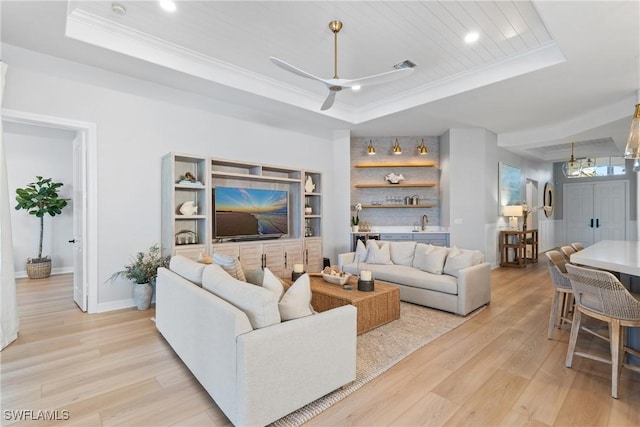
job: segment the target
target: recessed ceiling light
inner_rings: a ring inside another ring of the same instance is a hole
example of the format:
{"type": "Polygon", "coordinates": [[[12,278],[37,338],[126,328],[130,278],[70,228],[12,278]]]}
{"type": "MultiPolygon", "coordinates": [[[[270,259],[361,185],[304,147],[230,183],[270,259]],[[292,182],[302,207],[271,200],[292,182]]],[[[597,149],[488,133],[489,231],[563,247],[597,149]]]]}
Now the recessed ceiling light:
{"type": "Polygon", "coordinates": [[[351,87],[352,91],[358,91],[362,88],[361,87],[360,85],[356,85],[351,87]]]}
{"type": "Polygon", "coordinates": [[[174,12],[176,9],[176,3],[172,0],[159,0],[160,5],[165,11],[174,12]]]}
{"type": "Polygon", "coordinates": [[[469,44],[476,42],[479,38],[479,33],[475,31],[471,31],[473,32],[469,32],[464,38],[464,41],[469,44]]]}

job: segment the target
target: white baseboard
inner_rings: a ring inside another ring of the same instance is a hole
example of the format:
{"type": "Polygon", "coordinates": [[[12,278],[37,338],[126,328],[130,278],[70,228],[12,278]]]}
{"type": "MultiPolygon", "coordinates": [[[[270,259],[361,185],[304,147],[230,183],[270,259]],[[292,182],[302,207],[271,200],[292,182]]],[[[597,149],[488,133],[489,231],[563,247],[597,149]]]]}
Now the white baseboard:
{"type": "MultiPolygon", "coordinates": [[[[60,268],[52,268],[51,275],[57,275],[74,273],[74,271],[73,267],[62,267],[60,268]]],[[[16,271],[15,274],[15,278],[27,278],[28,276],[26,270],[22,271],[16,271]]]]}
{"type": "Polygon", "coordinates": [[[126,299],[114,301],[103,303],[98,303],[95,313],[99,313],[116,310],[135,307],[135,303],[132,297],[131,299],[126,299]]]}

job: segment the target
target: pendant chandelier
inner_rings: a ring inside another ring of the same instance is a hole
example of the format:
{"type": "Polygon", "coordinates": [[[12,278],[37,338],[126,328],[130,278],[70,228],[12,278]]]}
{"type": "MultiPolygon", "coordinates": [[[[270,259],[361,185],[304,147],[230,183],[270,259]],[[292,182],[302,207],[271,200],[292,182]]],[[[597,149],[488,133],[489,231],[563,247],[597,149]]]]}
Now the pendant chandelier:
{"type": "Polygon", "coordinates": [[[569,160],[566,164],[566,168],[567,176],[579,175],[580,171],[580,162],[575,160],[574,153],[574,142],[572,142],[571,145],[571,155],[569,160]]]}
{"type": "Polygon", "coordinates": [[[631,128],[625,150],[624,157],[626,159],[633,159],[634,161],[633,171],[636,172],[640,171],[640,104],[635,105],[635,111],[633,119],[631,124],[631,128]]]}

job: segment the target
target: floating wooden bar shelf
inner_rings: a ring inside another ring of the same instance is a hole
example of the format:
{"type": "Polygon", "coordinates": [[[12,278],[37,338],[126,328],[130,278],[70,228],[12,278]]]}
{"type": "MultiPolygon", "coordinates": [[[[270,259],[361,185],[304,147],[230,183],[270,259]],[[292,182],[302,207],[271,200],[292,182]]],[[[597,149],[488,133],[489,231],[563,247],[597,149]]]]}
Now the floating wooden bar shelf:
{"type": "Polygon", "coordinates": [[[362,184],[356,184],[354,188],[391,188],[406,187],[404,188],[411,187],[433,187],[437,184],[433,183],[401,183],[397,184],[383,183],[364,183],[362,184]]]}
{"type": "Polygon", "coordinates": [[[371,168],[392,167],[431,167],[435,166],[435,162],[417,162],[411,163],[395,162],[393,163],[359,163],[354,166],[357,168],[371,168]]]}
{"type": "Polygon", "coordinates": [[[362,205],[363,208],[432,208],[437,206],[433,204],[407,205],[398,204],[396,205],[362,205]]]}

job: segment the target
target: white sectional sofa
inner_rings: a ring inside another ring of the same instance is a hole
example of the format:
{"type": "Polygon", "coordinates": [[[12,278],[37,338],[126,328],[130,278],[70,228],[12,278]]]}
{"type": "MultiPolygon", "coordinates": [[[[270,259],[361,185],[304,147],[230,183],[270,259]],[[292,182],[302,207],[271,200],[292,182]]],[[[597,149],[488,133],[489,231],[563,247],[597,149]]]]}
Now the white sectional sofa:
{"type": "Polygon", "coordinates": [[[374,278],[397,285],[400,290],[400,300],[450,312],[464,316],[483,305],[491,303],[490,264],[485,261],[482,252],[455,248],[447,248],[409,241],[398,242],[368,240],[366,249],[363,243],[359,242],[355,252],[340,254],[338,260],[339,268],[355,275],[364,270],[372,271],[374,278]]]}
{"type": "Polygon", "coordinates": [[[156,327],[204,388],[234,425],[243,426],[265,425],[282,417],[355,379],[356,359],[356,308],[350,305],[287,321],[281,321],[277,299],[266,288],[234,279],[218,265],[203,265],[176,255],[171,261],[170,269],[159,268],[156,286],[156,327]]]}

